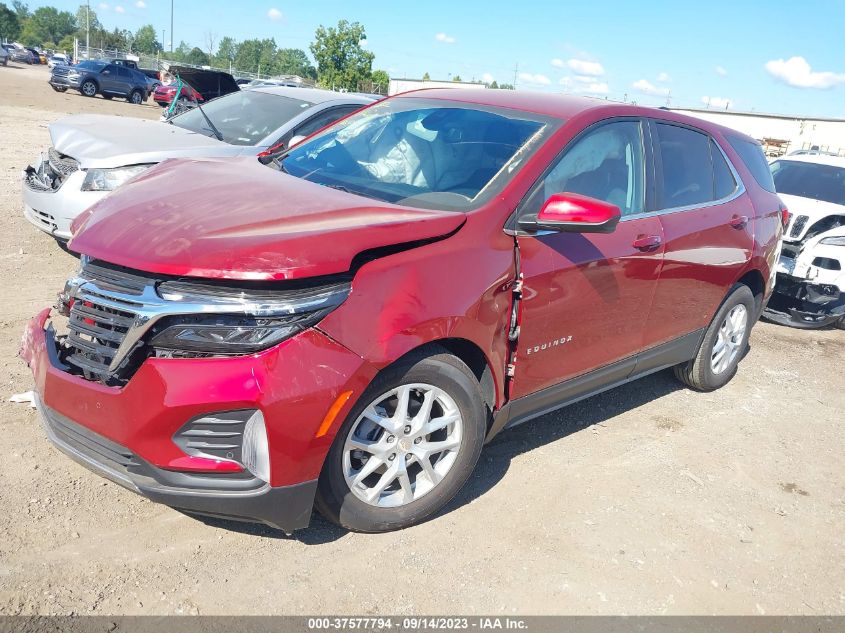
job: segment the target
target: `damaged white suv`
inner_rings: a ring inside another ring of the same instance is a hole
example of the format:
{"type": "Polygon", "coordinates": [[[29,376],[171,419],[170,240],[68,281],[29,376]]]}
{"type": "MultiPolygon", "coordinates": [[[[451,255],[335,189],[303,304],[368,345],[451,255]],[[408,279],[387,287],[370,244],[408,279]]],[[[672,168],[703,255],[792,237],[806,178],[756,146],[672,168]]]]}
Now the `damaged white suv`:
{"type": "Polygon", "coordinates": [[[833,324],[845,330],[845,157],[810,154],[784,157],[773,162],[771,168],[777,192],[790,211],[791,219],[783,237],[783,244],[775,289],[764,315],[770,321],[801,328],[818,328],[833,324]]]}

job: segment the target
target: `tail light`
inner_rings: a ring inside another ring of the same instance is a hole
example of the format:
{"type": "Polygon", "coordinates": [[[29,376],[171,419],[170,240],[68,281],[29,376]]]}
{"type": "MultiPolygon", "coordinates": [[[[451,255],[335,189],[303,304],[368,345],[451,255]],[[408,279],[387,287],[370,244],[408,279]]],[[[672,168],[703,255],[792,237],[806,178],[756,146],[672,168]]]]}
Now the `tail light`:
{"type": "Polygon", "coordinates": [[[786,206],[782,205],[780,207],[780,211],[782,227],[785,229],[788,227],[791,216],[789,211],[786,206]]]}

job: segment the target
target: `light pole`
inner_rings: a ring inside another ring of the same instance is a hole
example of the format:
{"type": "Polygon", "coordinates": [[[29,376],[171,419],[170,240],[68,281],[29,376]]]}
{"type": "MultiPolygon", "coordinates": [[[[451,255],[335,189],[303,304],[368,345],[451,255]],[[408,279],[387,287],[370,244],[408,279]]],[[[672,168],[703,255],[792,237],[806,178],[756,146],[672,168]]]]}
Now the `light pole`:
{"type": "Polygon", "coordinates": [[[88,0],[86,4],[86,58],[90,58],[89,50],[90,40],[90,0],[88,0]]]}
{"type": "Polygon", "coordinates": [[[171,30],[170,51],[172,54],[173,50],[174,38],[173,36],[174,34],[173,27],[174,5],[174,0],[171,0],[171,30]]]}

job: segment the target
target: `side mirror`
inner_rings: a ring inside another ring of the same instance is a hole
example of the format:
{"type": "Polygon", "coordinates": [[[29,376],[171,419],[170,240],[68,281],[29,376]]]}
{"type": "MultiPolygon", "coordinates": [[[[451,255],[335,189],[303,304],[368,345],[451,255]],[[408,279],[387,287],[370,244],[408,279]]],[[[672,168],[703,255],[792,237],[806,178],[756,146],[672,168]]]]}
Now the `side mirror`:
{"type": "Polygon", "coordinates": [[[294,135],[289,141],[287,147],[291,148],[300,143],[307,138],[305,135],[294,135]]]}
{"type": "Polygon", "coordinates": [[[613,232],[621,217],[621,211],[616,205],[590,197],[574,193],[565,192],[553,194],[544,204],[536,218],[528,217],[520,220],[520,227],[529,231],[547,230],[561,232],[594,233],[609,233],[613,232]]]}

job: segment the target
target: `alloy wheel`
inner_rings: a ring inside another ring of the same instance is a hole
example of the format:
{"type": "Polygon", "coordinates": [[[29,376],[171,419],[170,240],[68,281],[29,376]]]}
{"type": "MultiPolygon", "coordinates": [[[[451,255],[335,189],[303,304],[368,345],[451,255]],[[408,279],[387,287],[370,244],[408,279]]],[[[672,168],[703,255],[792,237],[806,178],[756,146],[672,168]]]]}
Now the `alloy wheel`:
{"type": "Polygon", "coordinates": [[[345,441],[342,458],[343,475],[349,488],[356,497],[370,505],[381,507],[397,507],[406,505],[429,493],[441,483],[454,464],[462,445],[463,420],[455,400],[442,389],[428,384],[416,383],[402,385],[379,396],[370,403],[353,424],[345,441]]]}
{"type": "Polygon", "coordinates": [[[96,92],[96,87],[94,83],[89,81],[84,83],[82,87],[82,90],[85,96],[91,97],[95,96],[96,92]]]}
{"type": "Polygon", "coordinates": [[[748,312],[744,304],[738,304],[730,310],[720,326],[711,354],[711,369],[714,374],[721,374],[729,368],[739,355],[741,351],[741,346],[744,340],[748,322],[748,312]]]}

